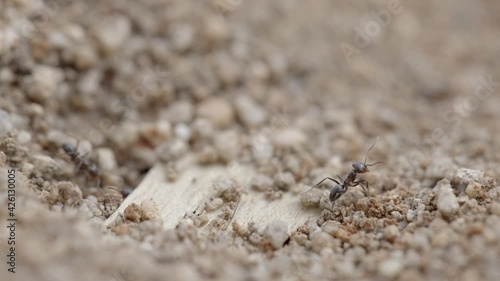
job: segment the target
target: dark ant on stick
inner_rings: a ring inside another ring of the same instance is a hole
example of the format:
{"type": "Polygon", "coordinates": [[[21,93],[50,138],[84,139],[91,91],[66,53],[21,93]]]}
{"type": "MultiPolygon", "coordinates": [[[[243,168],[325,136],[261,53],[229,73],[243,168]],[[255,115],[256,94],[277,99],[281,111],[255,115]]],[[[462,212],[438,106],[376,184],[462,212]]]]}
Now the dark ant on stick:
{"type": "Polygon", "coordinates": [[[81,156],[77,150],[78,144],[76,147],[68,143],[62,143],[62,147],[65,153],[71,158],[72,162],[76,165],[75,169],[75,173],[81,170],[85,172],[89,176],[96,179],[96,185],[99,189],[100,185],[100,173],[97,165],[86,160],[81,156]]]}
{"type": "Polygon", "coordinates": [[[358,174],[363,174],[369,172],[369,168],[367,168],[384,162],[380,161],[370,164],[366,164],[368,154],[377,142],[378,136],[372,145],[367,152],[363,163],[356,162],[352,164],[353,169],[348,175],[345,179],[338,175],[337,175],[340,180],[340,182],[330,177],[326,177],[310,189],[308,192],[318,186],[326,180],[330,180],[338,184],[331,190],[329,197],[330,201],[334,202],[342,196],[346,192],[348,188],[360,185],[365,193],[365,197],[369,195],[369,186],[367,181],[363,179],[359,180],[355,180],[358,174]]]}

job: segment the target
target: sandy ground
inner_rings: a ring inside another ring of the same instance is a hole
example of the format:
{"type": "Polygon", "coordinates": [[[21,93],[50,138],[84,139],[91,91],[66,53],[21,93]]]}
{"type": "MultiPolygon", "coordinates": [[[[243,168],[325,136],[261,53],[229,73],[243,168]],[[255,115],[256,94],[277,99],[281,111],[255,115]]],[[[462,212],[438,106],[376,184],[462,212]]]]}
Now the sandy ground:
{"type": "Polygon", "coordinates": [[[10,0],[0,2],[0,226],[1,280],[451,280],[500,280],[500,141],[500,96],[500,36],[500,1],[365,1],[229,0],[199,1],[163,0],[128,1],[10,0]],[[109,226],[104,223],[153,166],[161,164],[168,180],[174,183],[183,172],[178,163],[188,155],[196,157],[195,165],[206,166],[240,163],[253,167],[257,174],[248,182],[240,182],[237,175],[228,183],[213,183],[220,191],[207,199],[203,212],[188,214],[174,229],[163,229],[164,219],[151,202],[131,206],[109,226]],[[240,224],[231,217],[247,190],[259,191],[270,204],[294,195],[302,206],[317,211],[318,217],[293,230],[281,220],[264,225],[240,224]],[[370,183],[368,197],[354,186],[333,204],[328,199],[333,183],[327,182],[308,193],[300,194],[326,176],[347,176],[354,161],[362,161],[376,136],[380,136],[367,162],[383,161],[362,177],[370,183]],[[11,251],[15,253],[15,274],[8,271],[13,265],[7,263],[11,251]],[[65,142],[70,149],[81,154],[74,159],[62,148],[65,142]],[[9,170],[15,170],[15,188],[9,185],[9,170]],[[8,218],[17,218],[15,230],[8,229],[8,218]],[[15,208],[7,204],[15,189],[15,208]],[[10,250],[9,237],[15,237],[15,251],[10,250]],[[221,214],[214,220],[205,214],[217,211],[221,214]]]}

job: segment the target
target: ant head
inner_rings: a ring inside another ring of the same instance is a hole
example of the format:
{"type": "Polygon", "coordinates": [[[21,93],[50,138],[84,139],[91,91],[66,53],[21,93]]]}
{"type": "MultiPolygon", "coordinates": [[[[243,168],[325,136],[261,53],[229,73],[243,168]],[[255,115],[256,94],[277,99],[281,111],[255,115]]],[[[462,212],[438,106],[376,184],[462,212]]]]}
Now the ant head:
{"type": "Polygon", "coordinates": [[[62,146],[63,150],[67,153],[69,154],[70,153],[74,152],[75,149],[71,144],[67,143],[63,143],[62,146]]]}
{"type": "Polygon", "coordinates": [[[88,170],[91,175],[95,176],[99,176],[99,170],[96,164],[92,163],[89,167],[88,170]]]}
{"type": "Polygon", "coordinates": [[[364,173],[369,172],[368,166],[362,163],[356,162],[351,165],[356,173],[364,173]]]}
{"type": "Polygon", "coordinates": [[[331,191],[329,197],[329,198],[331,202],[335,202],[338,199],[344,194],[346,190],[340,185],[336,185],[331,191]]]}

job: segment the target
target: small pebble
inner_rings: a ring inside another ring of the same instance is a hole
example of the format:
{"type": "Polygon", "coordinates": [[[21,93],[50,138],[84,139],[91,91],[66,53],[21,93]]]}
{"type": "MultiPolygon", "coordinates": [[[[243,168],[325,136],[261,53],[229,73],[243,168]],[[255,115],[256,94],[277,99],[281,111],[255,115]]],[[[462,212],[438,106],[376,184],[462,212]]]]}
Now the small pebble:
{"type": "Polygon", "coordinates": [[[155,153],[159,159],[161,159],[164,161],[169,161],[178,159],[185,155],[188,150],[188,144],[184,141],[180,139],[174,139],[174,140],[160,144],[155,150],[155,153]]]}
{"type": "Polygon", "coordinates": [[[439,211],[444,217],[449,218],[453,216],[459,208],[459,206],[457,198],[453,192],[450,182],[446,179],[440,181],[437,185],[439,189],[437,197],[437,207],[439,211]]]}
{"type": "Polygon", "coordinates": [[[228,163],[235,159],[238,155],[240,151],[239,140],[239,134],[235,131],[226,131],[217,133],[214,139],[214,145],[217,152],[221,161],[228,163]]]}
{"type": "Polygon", "coordinates": [[[59,201],[66,205],[73,206],[77,205],[82,199],[82,193],[79,187],[70,182],[59,182],[56,186],[57,189],[59,194],[59,201]]]}
{"type": "Polygon", "coordinates": [[[489,208],[491,213],[495,215],[500,217],[500,203],[498,202],[492,202],[489,208]]]}
{"type": "MultiPolygon", "coordinates": [[[[21,169],[21,170],[24,174],[30,176],[34,169],[35,168],[33,164],[29,163],[24,163],[21,169]]],[[[0,163],[0,165],[1,167],[2,165],[0,163]]],[[[1,155],[0,157],[1,159],[1,155]]],[[[0,162],[1,163],[1,160],[0,162]]]]}
{"type": "Polygon", "coordinates": [[[205,209],[208,211],[213,211],[218,209],[222,206],[223,202],[224,201],[220,198],[219,197],[215,198],[212,198],[208,201],[206,202],[205,209]]]}
{"type": "Polygon", "coordinates": [[[14,130],[14,125],[11,120],[9,113],[5,111],[0,109],[0,138],[3,137],[7,136],[10,132],[14,130]]]}
{"type": "Polygon", "coordinates": [[[56,167],[54,159],[48,156],[44,155],[36,155],[32,157],[32,162],[36,169],[45,174],[51,174],[54,170],[56,167]]]}
{"type": "Polygon", "coordinates": [[[129,220],[133,222],[140,222],[141,218],[141,209],[138,204],[133,203],[126,207],[124,214],[125,219],[129,220]]]}
{"type": "Polygon", "coordinates": [[[470,181],[465,191],[465,192],[469,198],[478,198],[482,196],[484,192],[482,190],[482,186],[481,184],[474,181],[470,181]]]}
{"type": "Polygon", "coordinates": [[[141,212],[141,221],[154,220],[161,220],[161,216],[157,205],[152,199],[147,199],[143,201],[142,201],[140,206],[141,212]]]}
{"type": "Polygon", "coordinates": [[[137,123],[131,122],[126,122],[118,125],[114,128],[109,136],[113,143],[120,149],[126,149],[130,147],[139,140],[139,128],[137,123]]]}
{"type": "Polygon", "coordinates": [[[213,137],[215,129],[211,121],[207,119],[199,118],[194,120],[191,126],[193,139],[209,139],[213,137]]]}
{"type": "Polygon", "coordinates": [[[172,123],[190,123],[194,115],[194,109],[191,101],[184,100],[175,102],[167,107],[166,111],[160,113],[161,117],[167,120],[172,123]]]}
{"type": "Polygon", "coordinates": [[[177,123],[174,128],[175,136],[182,140],[187,142],[188,141],[191,139],[192,133],[191,129],[187,124],[183,123],[177,123]]]}
{"type": "Polygon", "coordinates": [[[447,172],[454,167],[454,163],[453,160],[447,157],[435,157],[426,169],[425,174],[425,178],[428,180],[433,181],[440,180],[446,177],[447,172]]]}
{"type": "Polygon", "coordinates": [[[257,103],[248,96],[246,95],[240,95],[235,98],[234,103],[237,115],[240,121],[245,125],[249,127],[253,127],[261,125],[266,121],[267,117],[266,111],[257,103]]]}
{"type": "Polygon", "coordinates": [[[7,155],[5,155],[5,152],[1,151],[0,152],[0,167],[6,166],[5,165],[5,164],[7,161],[7,155]]]}
{"type": "Polygon", "coordinates": [[[295,184],[295,179],[292,173],[290,172],[280,172],[282,173],[277,173],[274,177],[274,186],[275,186],[279,189],[286,191],[290,190],[295,184]]]}
{"type": "Polygon", "coordinates": [[[273,180],[269,177],[266,175],[261,174],[257,174],[252,177],[250,181],[250,187],[255,190],[263,192],[264,191],[270,190],[273,184],[273,180]]]}
{"type": "Polygon", "coordinates": [[[286,148],[296,148],[300,146],[306,142],[307,138],[305,134],[300,130],[295,128],[285,128],[287,129],[282,129],[276,132],[273,139],[274,144],[279,147],[286,148]]]}
{"type": "Polygon", "coordinates": [[[31,84],[29,88],[28,93],[31,98],[37,102],[42,103],[46,102],[56,94],[57,88],[62,81],[64,77],[63,73],[60,69],[48,66],[43,65],[39,65],[34,67],[32,77],[31,84]]]}
{"type": "Polygon", "coordinates": [[[400,233],[398,227],[395,225],[390,225],[386,227],[385,226],[383,233],[384,239],[390,242],[394,242],[397,237],[398,237],[400,233]]]}
{"type": "Polygon", "coordinates": [[[329,233],[322,231],[321,231],[317,233],[312,237],[311,242],[312,250],[316,252],[316,253],[320,253],[323,249],[332,248],[334,245],[334,239],[329,233]]]}
{"type": "Polygon", "coordinates": [[[341,224],[339,222],[331,220],[330,220],[326,222],[321,226],[322,231],[328,233],[328,234],[332,235],[338,231],[340,227],[341,224]]]}
{"type": "Polygon", "coordinates": [[[132,25],[130,21],[127,17],[118,15],[113,15],[104,17],[105,20],[98,22],[93,30],[101,49],[104,54],[110,54],[115,51],[125,46],[125,42],[129,37],[132,29],[132,25]]]}
{"type": "Polygon", "coordinates": [[[84,44],[83,45],[79,45],[75,46],[74,55],[74,62],[77,69],[82,70],[86,70],[92,68],[98,61],[98,56],[96,52],[91,46],[84,44]]]}
{"type": "Polygon", "coordinates": [[[225,128],[229,126],[233,122],[235,115],[234,111],[230,103],[226,100],[218,97],[214,97],[206,100],[199,104],[196,112],[198,117],[207,119],[211,121],[216,127],[221,128],[225,128]]]}
{"type": "Polygon", "coordinates": [[[398,258],[392,258],[382,262],[382,263],[379,268],[379,272],[384,278],[391,279],[396,278],[401,272],[403,268],[402,260],[398,258]]]}
{"type": "Polygon", "coordinates": [[[117,164],[114,152],[111,149],[102,147],[104,148],[100,148],[96,149],[97,161],[99,167],[104,170],[113,170],[117,168],[117,164]]]}
{"type": "Polygon", "coordinates": [[[282,247],[284,243],[288,238],[288,227],[286,223],[284,221],[280,220],[271,220],[267,225],[264,231],[264,236],[267,237],[270,241],[272,246],[276,249],[278,249],[282,247]]]}
{"type": "MultiPolygon", "coordinates": [[[[27,132],[29,131],[22,130],[18,133],[17,137],[17,141],[21,144],[29,144],[27,143],[31,142],[32,136],[31,138],[31,133],[27,132]]],[[[0,134],[1,136],[1,132],[0,134]]]]}
{"type": "Polygon", "coordinates": [[[139,132],[140,136],[147,140],[151,145],[155,146],[166,141],[170,139],[172,135],[172,127],[169,121],[164,120],[160,120],[154,123],[150,123],[142,124],[139,128],[139,132]]]}
{"type": "Polygon", "coordinates": [[[465,189],[470,182],[472,181],[479,182],[482,177],[484,177],[484,173],[482,170],[476,169],[458,168],[454,173],[452,177],[451,182],[456,189],[461,190],[465,189]]]}

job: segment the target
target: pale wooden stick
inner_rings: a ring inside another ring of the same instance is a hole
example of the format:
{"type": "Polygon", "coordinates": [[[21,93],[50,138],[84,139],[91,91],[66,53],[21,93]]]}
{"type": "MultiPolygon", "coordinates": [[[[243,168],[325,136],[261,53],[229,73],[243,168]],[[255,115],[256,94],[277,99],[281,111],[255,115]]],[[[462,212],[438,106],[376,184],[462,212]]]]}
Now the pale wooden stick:
{"type": "MultiPolygon", "coordinates": [[[[303,224],[308,220],[318,218],[320,210],[301,207],[299,195],[284,194],[283,198],[273,201],[266,200],[263,194],[249,189],[248,185],[250,178],[256,173],[252,167],[241,165],[236,170],[231,172],[227,167],[222,165],[202,166],[196,164],[193,156],[189,156],[181,161],[178,166],[180,174],[176,182],[167,182],[162,165],[154,166],[133,193],[128,196],[114,214],[107,219],[106,224],[114,221],[118,213],[123,213],[126,207],[132,203],[140,204],[143,200],[152,199],[157,205],[164,222],[164,227],[168,229],[175,228],[181,219],[187,214],[196,210],[216,193],[212,182],[221,177],[232,178],[242,184],[245,191],[241,198],[234,216],[232,220],[242,225],[246,225],[251,222],[255,222],[259,230],[263,230],[269,221],[279,219],[287,223],[290,231],[303,224]]],[[[216,216],[212,214],[212,218],[216,216]]]]}

